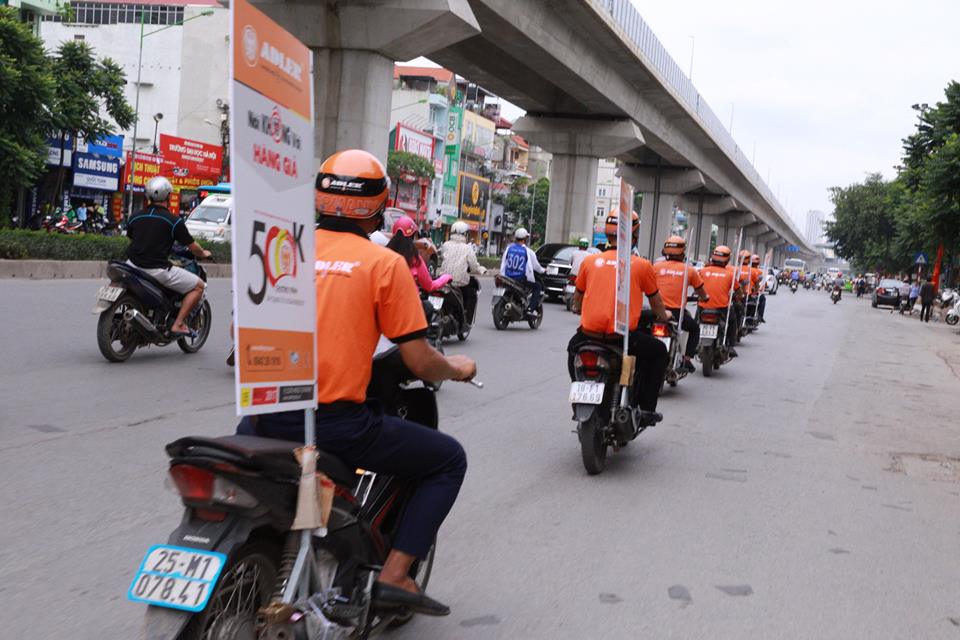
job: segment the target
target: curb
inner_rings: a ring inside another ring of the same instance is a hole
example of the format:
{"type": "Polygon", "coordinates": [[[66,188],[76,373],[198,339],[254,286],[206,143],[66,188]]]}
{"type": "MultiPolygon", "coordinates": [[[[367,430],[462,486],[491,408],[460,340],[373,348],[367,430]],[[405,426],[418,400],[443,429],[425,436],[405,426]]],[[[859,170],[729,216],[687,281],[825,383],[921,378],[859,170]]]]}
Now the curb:
{"type": "MultiPolygon", "coordinates": [[[[107,261],[66,261],[44,260],[0,260],[0,279],[99,279],[106,278],[107,261]]],[[[209,278],[228,278],[232,276],[232,269],[230,264],[219,264],[207,263],[203,265],[209,278]]]]}

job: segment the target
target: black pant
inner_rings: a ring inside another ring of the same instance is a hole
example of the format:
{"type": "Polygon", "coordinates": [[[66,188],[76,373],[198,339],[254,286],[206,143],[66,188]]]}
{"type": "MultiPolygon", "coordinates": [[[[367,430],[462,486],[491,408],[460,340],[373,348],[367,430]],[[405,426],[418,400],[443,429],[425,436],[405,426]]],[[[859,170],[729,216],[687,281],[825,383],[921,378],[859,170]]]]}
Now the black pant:
{"type": "MultiPolygon", "coordinates": [[[[684,310],[682,315],[681,328],[688,333],[685,355],[692,359],[696,354],[698,349],[700,332],[698,323],[687,310],[684,310]]],[[[680,319],[681,315],[679,309],[669,309],[674,318],[680,319]]]]}
{"type": "Polygon", "coordinates": [[[465,316],[468,323],[472,324],[475,317],[475,313],[477,304],[479,283],[475,278],[471,278],[468,285],[457,287],[462,296],[465,316]]]}
{"type": "MultiPolygon", "coordinates": [[[[632,331],[629,340],[629,354],[636,357],[636,365],[632,389],[634,402],[642,411],[655,411],[668,360],[668,355],[665,345],[657,339],[648,334],[637,331],[632,331]]],[[[571,380],[575,379],[574,358],[580,346],[587,342],[597,342],[598,340],[588,337],[579,328],[568,344],[568,370],[571,380]]],[[[622,346],[622,338],[598,341],[616,346],[622,346]]]]}
{"type": "Polygon", "coordinates": [[[933,301],[928,301],[930,302],[921,301],[921,311],[920,316],[922,321],[929,322],[933,301]]]}
{"type": "Polygon", "coordinates": [[[760,294],[758,302],[758,318],[763,321],[765,311],[766,297],[764,294],[760,294]]]}
{"type": "MultiPolygon", "coordinates": [[[[416,478],[418,483],[401,518],[392,548],[424,559],[435,539],[439,528],[455,501],[466,472],[467,464],[464,449],[453,437],[432,429],[383,413],[375,403],[353,405],[333,412],[318,411],[316,419],[316,447],[339,458],[350,467],[357,467],[401,478],[416,478]]],[[[303,411],[261,415],[254,423],[245,417],[238,427],[238,433],[303,442],[303,411]]]]}

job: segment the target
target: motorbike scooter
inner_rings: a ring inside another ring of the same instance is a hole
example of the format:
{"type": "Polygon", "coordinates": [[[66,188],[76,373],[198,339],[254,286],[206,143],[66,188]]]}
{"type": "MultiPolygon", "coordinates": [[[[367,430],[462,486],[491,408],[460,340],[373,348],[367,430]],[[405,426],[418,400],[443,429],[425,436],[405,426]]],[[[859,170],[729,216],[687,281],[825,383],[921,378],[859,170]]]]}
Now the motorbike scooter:
{"type": "Polygon", "coordinates": [[[497,275],[495,282],[495,288],[492,300],[492,312],[494,325],[497,330],[504,330],[513,322],[526,321],[531,329],[537,329],[543,321],[543,308],[542,299],[532,314],[527,313],[532,292],[513,279],[497,275]]]}
{"type": "MultiPolygon", "coordinates": [[[[97,341],[100,352],[109,362],[123,362],[130,358],[136,349],[150,345],[165,346],[174,341],[184,353],[196,353],[205,344],[210,332],[212,315],[210,302],[204,297],[185,320],[193,332],[191,336],[171,336],[169,331],[178,313],[183,296],[165,287],[140,269],[121,261],[111,260],[106,268],[110,283],[100,288],[97,294],[97,300],[92,312],[100,316],[97,325],[97,341]]],[[[173,252],[181,261],[184,267],[195,273],[206,283],[207,278],[205,270],[188,251],[183,250],[173,252]]]]}
{"type": "Polygon", "coordinates": [[[830,296],[831,301],[835,304],[840,300],[841,296],[841,292],[838,287],[834,287],[831,291],[830,296]]]}
{"type": "MultiPolygon", "coordinates": [[[[666,323],[656,323],[652,325],[651,330],[652,335],[659,340],[667,347],[668,357],[668,362],[664,377],[664,383],[676,388],[677,383],[688,375],[688,370],[683,366],[683,352],[681,348],[681,342],[675,321],[666,323]]],[[[664,387],[662,383],[661,388],[661,394],[664,387]]]]}
{"type": "Polygon", "coordinates": [[[698,354],[702,364],[703,377],[711,377],[714,371],[719,370],[722,365],[730,361],[731,355],[726,342],[726,330],[736,330],[725,326],[725,313],[723,309],[700,309],[699,314],[700,341],[698,354]]]}
{"type": "Polygon", "coordinates": [[[790,284],[790,289],[791,293],[795,294],[797,292],[798,286],[798,282],[794,280],[792,280],[790,284]]]}
{"type": "MultiPolygon", "coordinates": [[[[245,434],[220,437],[185,437],[168,444],[169,474],[185,508],[183,518],[166,543],[150,547],[129,588],[128,599],[147,604],[145,637],[154,640],[227,640],[253,638],[276,640],[362,640],[409,621],[413,613],[378,603],[375,582],[396,533],[399,521],[417,483],[353,468],[329,453],[317,452],[318,492],[329,507],[326,527],[312,530],[309,545],[301,546],[302,532],[292,530],[302,471],[294,452],[303,442],[262,437],[254,424],[245,434]]],[[[368,397],[377,400],[386,412],[434,429],[438,428],[438,412],[434,392],[417,381],[403,363],[395,346],[375,357],[368,397]]],[[[422,590],[428,585],[435,557],[435,545],[424,559],[413,564],[411,576],[422,590]]],[[[302,430],[302,418],[293,426],[302,430]]]]}
{"type": "MultiPolygon", "coordinates": [[[[465,341],[469,336],[475,321],[477,302],[472,303],[472,309],[468,309],[468,304],[460,288],[448,284],[440,290],[429,295],[428,300],[432,307],[438,312],[441,329],[441,337],[444,338],[456,335],[459,341],[465,341]]],[[[477,298],[481,289],[479,282],[476,278],[470,277],[470,286],[475,290],[477,298]]]]}

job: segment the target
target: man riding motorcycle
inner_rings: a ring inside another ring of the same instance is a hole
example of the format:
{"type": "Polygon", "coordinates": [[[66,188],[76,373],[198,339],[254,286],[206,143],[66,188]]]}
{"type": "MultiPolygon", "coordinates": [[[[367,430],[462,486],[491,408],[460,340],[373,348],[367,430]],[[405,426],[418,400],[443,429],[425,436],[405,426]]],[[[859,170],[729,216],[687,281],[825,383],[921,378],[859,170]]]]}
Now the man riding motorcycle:
{"type": "Polygon", "coordinates": [[[470,229],[464,221],[457,221],[451,227],[451,237],[440,247],[441,261],[439,272],[452,276],[452,286],[457,287],[463,297],[465,316],[473,319],[477,303],[477,287],[478,283],[470,278],[470,274],[483,275],[487,270],[480,265],[472,248],[466,243],[466,235],[470,229]]]}
{"type": "Polygon", "coordinates": [[[764,292],[766,287],[766,279],[763,271],[761,267],[761,260],[759,255],[753,254],[751,257],[751,272],[754,284],[756,283],[754,287],[754,294],[758,296],[757,318],[759,322],[764,323],[764,316],[766,300],[766,296],[764,292]]]}
{"type": "Polygon", "coordinates": [[[201,301],[206,283],[198,276],[185,269],[172,265],[168,259],[174,242],[184,245],[191,253],[199,258],[210,258],[211,252],[203,248],[193,239],[182,219],[169,211],[168,206],[173,187],[167,178],[157,176],[148,181],[144,190],[148,205],[145,209],[130,217],[127,223],[127,235],[130,241],[127,253],[127,263],[146,273],[165,287],[183,296],[177,316],[169,331],[172,337],[181,337],[195,335],[185,321],[189,314],[201,301]]]}
{"type": "MultiPolygon", "coordinates": [[[[658,322],[669,322],[672,316],[666,309],[658,289],[656,277],[651,263],[643,258],[631,255],[629,330],[629,353],[636,358],[633,386],[633,398],[640,410],[640,426],[649,426],[662,421],[662,415],[656,412],[658,398],[668,360],[667,349],[663,343],[650,335],[637,331],[645,293],[658,322]]],[[[618,219],[618,213],[611,213],[606,220],[605,230],[608,240],[608,250],[594,256],[584,262],[578,275],[571,310],[582,315],[580,326],[568,345],[568,370],[574,379],[573,361],[579,347],[585,342],[596,341],[622,345],[623,339],[615,330],[617,252],[616,248],[618,219]]],[[[632,223],[632,243],[636,243],[639,232],[639,217],[633,212],[632,223]]]]}
{"type": "Polygon", "coordinates": [[[514,243],[510,244],[504,253],[500,267],[500,275],[507,277],[522,284],[526,288],[532,291],[527,311],[528,316],[533,317],[540,302],[542,291],[542,286],[536,278],[535,273],[544,273],[545,269],[540,264],[535,254],[526,244],[529,233],[525,228],[519,227],[514,234],[514,243]]]}
{"type": "MultiPolygon", "coordinates": [[[[706,299],[701,298],[698,303],[699,309],[720,309],[729,314],[731,306],[731,286],[736,293],[740,288],[740,284],[737,280],[733,269],[728,265],[731,255],[731,249],[723,244],[715,248],[711,256],[710,264],[702,268],[699,273],[703,281],[703,289],[708,294],[706,299]]],[[[726,331],[725,342],[731,357],[737,357],[737,353],[733,347],[733,337],[736,327],[730,325],[726,331]]]]}
{"type": "Polygon", "coordinates": [[[570,275],[574,277],[578,275],[581,266],[583,262],[590,254],[588,250],[589,248],[589,240],[585,238],[580,238],[578,242],[578,249],[573,254],[571,258],[571,268],[570,275]]]}
{"type": "Polygon", "coordinates": [[[681,324],[683,330],[689,332],[682,366],[692,374],[696,369],[691,359],[697,354],[700,332],[698,323],[685,308],[681,309],[684,295],[683,286],[685,271],[687,286],[693,287],[701,299],[709,299],[709,295],[703,290],[703,281],[695,268],[686,265],[686,244],[683,238],[675,235],[667,238],[662,249],[662,254],[667,260],[656,263],[654,267],[657,283],[664,305],[681,324]]]}
{"type": "MultiPolygon", "coordinates": [[[[375,350],[381,335],[398,345],[403,364],[417,377],[424,380],[470,380],[477,373],[474,360],[458,355],[444,357],[426,342],[427,325],[419,296],[406,261],[399,254],[370,242],[367,235],[381,227],[390,184],[382,164],[374,155],[362,150],[347,150],[333,154],[322,163],[316,179],[316,208],[319,220],[316,234],[317,382],[316,441],[318,448],[342,459],[347,465],[397,477],[417,479],[418,486],[405,510],[389,555],[379,574],[374,593],[378,606],[397,607],[429,615],[448,615],[449,608],[420,592],[408,573],[416,559],[426,557],[439,528],[454,503],[466,471],[466,457],[462,446],[451,436],[384,413],[378,404],[365,402],[375,350]]],[[[290,434],[302,433],[302,419],[288,412],[260,416],[254,428],[256,435],[292,438],[290,434]]]]}

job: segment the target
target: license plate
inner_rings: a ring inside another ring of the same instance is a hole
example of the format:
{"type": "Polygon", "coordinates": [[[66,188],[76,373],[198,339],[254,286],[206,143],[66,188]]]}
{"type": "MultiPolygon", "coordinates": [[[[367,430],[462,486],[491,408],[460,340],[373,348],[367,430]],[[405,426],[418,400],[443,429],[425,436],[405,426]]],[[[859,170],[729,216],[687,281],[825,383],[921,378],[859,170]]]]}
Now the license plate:
{"type": "Polygon", "coordinates": [[[494,290],[493,295],[495,296],[502,297],[505,293],[505,288],[503,287],[496,287],[494,290]]]}
{"type": "Polygon", "coordinates": [[[598,405],[602,403],[604,393],[605,383],[588,381],[578,381],[572,383],[569,396],[569,401],[574,404],[587,404],[598,405]]]}
{"type": "Polygon", "coordinates": [[[117,300],[123,292],[125,288],[106,285],[100,288],[97,294],[97,299],[113,302],[117,300]]]}
{"type": "Polygon", "coordinates": [[[558,267],[552,266],[548,266],[546,270],[546,274],[549,275],[557,275],[559,271],[558,272],[558,267]]]}
{"type": "Polygon", "coordinates": [[[435,310],[441,310],[443,306],[444,298],[437,296],[430,296],[429,301],[435,310]]]}
{"type": "Polygon", "coordinates": [[[708,338],[715,339],[718,334],[718,325],[701,325],[700,330],[700,336],[703,338],[708,338]]]}
{"type": "Polygon", "coordinates": [[[164,607],[194,612],[203,610],[210,598],[227,558],[225,554],[169,545],[154,545],[148,550],[128,592],[128,600],[164,607]]]}
{"type": "Polygon", "coordinates": [[[564,293],[568,295],[573,295],[575,291],[575,287],[572,285],[566,285],[564,288],[564,293]]]}
{"type": "Polygon", "coordinates": [[[657,339],[663,343],[666,347],[668,352],[670,350],[671,346],[671,338],[667,337],[658,337],[657,339]]]}

